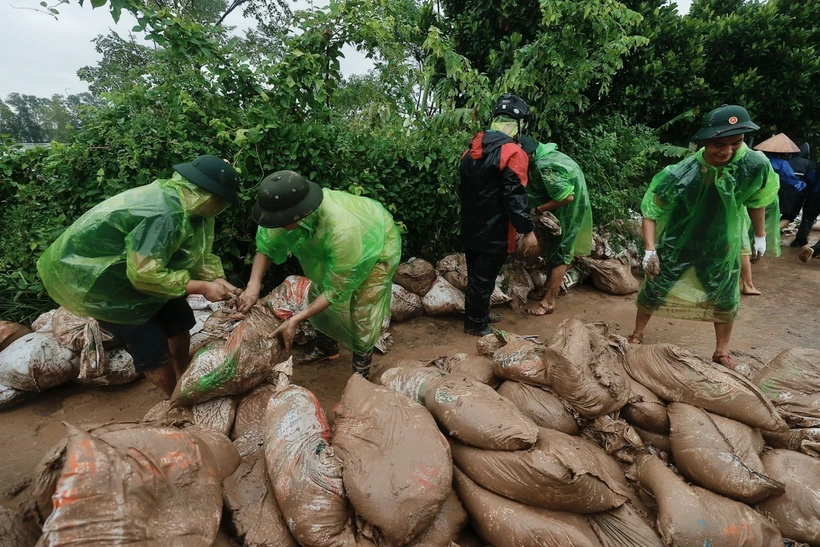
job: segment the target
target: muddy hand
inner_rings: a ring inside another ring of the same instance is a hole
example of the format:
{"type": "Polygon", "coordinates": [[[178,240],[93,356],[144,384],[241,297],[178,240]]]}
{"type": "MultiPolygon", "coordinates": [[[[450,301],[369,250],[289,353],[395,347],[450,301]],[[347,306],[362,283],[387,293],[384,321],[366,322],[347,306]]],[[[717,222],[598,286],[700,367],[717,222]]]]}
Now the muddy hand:
{"type": "Polygon", "coordinates": [[[242,314],[248,313],[258,300],[260,292],[259,288],[255,287],[249,285],[241,294],[238,299],[238,309],[242,314]]]}
{"type": "Polygon", "coordinates": [[[273,333],[273,337],[281,336],[286,352],[291,354],[292,343],[295,337],[299,323],[292,320],[293,319],[288,319],[281,324],[273,333]]]}
{"type": "Polygon", "coordinates": [[[211,302],[218,302],[230,299],[234,294],[229,287],[215,281],[211,282],[208,282],[206,288],[201,294],[211,302]]]}

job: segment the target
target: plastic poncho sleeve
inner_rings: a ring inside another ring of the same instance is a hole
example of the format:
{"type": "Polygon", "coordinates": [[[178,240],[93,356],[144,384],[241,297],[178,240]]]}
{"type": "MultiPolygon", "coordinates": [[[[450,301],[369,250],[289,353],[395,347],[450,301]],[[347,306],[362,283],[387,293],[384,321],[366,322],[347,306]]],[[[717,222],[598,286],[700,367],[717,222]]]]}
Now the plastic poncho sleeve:
{"type": "Polygon", "coordinates": [[[763,184],[742,203],[749,209],[759,208],[768,206],[777,199],[778,193],[780,186],[780,181],[778,176],[769,163],[768,169],[764,177],[763,184]]]}
{"type": "Polygon", "coordinates": [[[367,278],[379,258],[384,241],[379,242],[378,248],[368,249],[370,237],[351,230],[332,230],[323,244],[327,255],[324,278],[321,283],[325,296],[331,304],[347,299],[367,278]]]}
{"type": "Polygon", "coordinates": [[[126,249],[126,269],[127,277],[136,290],[151,295],[172,298],[184,296],[187,283],[191,280],[191,276],[187,270],[173,271],[166,267],[175,250],[179,248],[182,237],[179,227],[182,223],[176,220],[169,214],[144,219],[125,239],[126,249]]]}
{"type": "Polygon", "coordinates": [[[221,259],[213,253],[214,231],[215,220],[212,216],[204,219],[206,236],[205,246],[202,267],[196,272],[191,274],[195,279],[206,281],[212,281],[216,279],[224,279],[225,275],[221,259]]]}
{"type": "Polygon", "coordinates": [[[551,199],[557,202],[563,201],[574,194],[574,185],[568,174],[568,173],[555,170],[541,170],[541,176],[551,199]]]}
{"type": "Polygon", "coordinates": [[[259,226],[257,232],[255,240],[257,251],[268,257],[274,264],[281,265],[286,261],[290,253],[285,235],[285,230],[281,228],[272,229],[259,226]]]}
{"type": "Polygon", "coordinates": [[[653,178],[641,204],[641,210],[644,218],[658,222],[662,222],[672,211],[675,205],[675,200],[673,196],[673,189],[677,179],[672,173],[673,165],[664,169],[653,178]]]}

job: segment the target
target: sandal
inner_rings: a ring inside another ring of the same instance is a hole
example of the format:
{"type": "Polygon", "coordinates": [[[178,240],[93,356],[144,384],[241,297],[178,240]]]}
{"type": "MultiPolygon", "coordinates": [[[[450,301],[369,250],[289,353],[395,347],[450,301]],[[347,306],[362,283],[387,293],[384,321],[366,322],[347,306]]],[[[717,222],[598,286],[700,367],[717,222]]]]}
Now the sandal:
{"type": "Polygon", "coordinates": [[[643,343],[643,337],[635,334],[633,333],[634,334],[630,334],[627,338],[627,342],[630,344],[634,344],[639,345],[643,343]]]}
{"type": "Polygon", "coordinates": [[[534,308],[526,308],[522,311],[525,315],[538,316],[542,316],[554,313],[554,305],[547,305],[540,303],[534,308]]]}
{"type": "Polygon", "coordinates": [[[715,353],[712,357],[712,361],[725,367],[732,370],[735,370],[738,364],[734,362],[732,358],[728,353],[722,354],[715,353]]]}

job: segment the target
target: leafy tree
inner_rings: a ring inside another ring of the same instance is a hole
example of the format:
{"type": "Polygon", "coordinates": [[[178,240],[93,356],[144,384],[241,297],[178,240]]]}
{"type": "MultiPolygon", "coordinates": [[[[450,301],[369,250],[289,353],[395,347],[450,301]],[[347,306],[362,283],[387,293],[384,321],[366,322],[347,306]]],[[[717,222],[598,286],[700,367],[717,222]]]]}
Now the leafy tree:
{"type": "Polygon", "coordinates": [[[102,58],[96,66],[87,66],[78,70],[78,77],[82,80],[88,82],[90,91],[96,95],[114,91],[123,91],[137,84],[143,75],[151,54],[151,48],[138,43],[133,35],[129,35],[128,40],[121,38],[115,31],[109,31],[108,35],[100,35],[92,40],[96,51],[102,58]]]}

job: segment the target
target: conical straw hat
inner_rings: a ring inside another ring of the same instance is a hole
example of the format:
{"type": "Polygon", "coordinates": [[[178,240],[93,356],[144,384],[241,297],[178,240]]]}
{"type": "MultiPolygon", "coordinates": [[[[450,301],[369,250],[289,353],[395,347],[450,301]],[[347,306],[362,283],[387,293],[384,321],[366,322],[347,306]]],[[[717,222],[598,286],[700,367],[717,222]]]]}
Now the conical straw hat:
{"type": "Polygon", "coordinates": [[[773,153],[781,153],[785,154],[792,153],[799,153],[800,151],[799,147],[787,136],[783,133],[779,133],[755,146],[754,145],[754,150],[773,153]]]}

